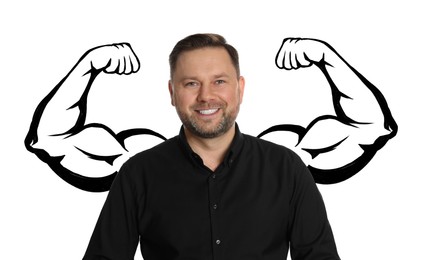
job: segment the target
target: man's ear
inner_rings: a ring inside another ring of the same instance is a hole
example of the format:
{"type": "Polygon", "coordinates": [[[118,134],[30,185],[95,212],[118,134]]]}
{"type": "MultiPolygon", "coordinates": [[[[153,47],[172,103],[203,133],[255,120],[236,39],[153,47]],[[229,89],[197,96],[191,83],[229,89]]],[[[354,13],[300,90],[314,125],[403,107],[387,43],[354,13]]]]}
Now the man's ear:
{"type": "Polygon", "coordinates": [[[245,82],[245,78],[242,76],[240,76],[238,81],[240,94],[240,102],[242,103],[244,92],[245,82]]]}
{"type": "Polygon", "coordinates": [[[170,79],[168,82],[168,88],[170,95],[171,99],[171,103],[173,107],[175,105],[174,102],[173,87],[172,81],[170,79]]]}

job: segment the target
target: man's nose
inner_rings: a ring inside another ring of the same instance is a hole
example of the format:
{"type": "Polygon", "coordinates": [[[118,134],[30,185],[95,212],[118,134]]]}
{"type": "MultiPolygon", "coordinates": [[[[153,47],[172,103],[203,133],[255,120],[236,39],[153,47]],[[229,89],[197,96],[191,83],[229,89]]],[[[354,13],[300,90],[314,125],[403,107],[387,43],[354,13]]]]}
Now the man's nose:
{"type": "Polygon", "coordinates": [[[212,86],[209,84],[202,84],[199,89],[198,95],[197,97],[197,101],[200,102],[206,102],[214,99],[214,95],[213,93],[212,86]]]}

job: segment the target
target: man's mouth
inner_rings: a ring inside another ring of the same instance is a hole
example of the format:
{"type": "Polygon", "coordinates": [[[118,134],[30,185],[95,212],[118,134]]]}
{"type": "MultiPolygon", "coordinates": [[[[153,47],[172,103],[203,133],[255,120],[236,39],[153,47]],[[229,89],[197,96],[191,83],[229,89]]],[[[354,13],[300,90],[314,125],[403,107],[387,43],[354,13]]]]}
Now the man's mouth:
{"type": "Polygon", "coordinates": [[[218,108],[213,108],[213,109],[197,110],[196,111],[203,115],[210,115],[215,113],[220,109],[218,108]]]}

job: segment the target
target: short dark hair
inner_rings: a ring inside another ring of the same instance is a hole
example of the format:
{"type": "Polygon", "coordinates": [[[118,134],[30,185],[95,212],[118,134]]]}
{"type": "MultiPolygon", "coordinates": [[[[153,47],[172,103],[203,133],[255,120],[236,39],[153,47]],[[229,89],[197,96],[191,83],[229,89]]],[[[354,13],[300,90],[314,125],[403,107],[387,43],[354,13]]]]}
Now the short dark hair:
{"type": "Polygon", "coordinates": [[[207,34],[195,34],[188,36],[177,43],[174,47],[172,51],[169,56],[170,73],[171,79],[173,76],[173,74],[176,67],[177,59],[179,58],[180,54],[186,51],[194,50],[209,47],[223,48],[227,51],[236,70],[238,78],[240,75],[239,58],[237,50],[232,46],[226,42],[226,40],[222,35],[209,33],[207,34]]]}

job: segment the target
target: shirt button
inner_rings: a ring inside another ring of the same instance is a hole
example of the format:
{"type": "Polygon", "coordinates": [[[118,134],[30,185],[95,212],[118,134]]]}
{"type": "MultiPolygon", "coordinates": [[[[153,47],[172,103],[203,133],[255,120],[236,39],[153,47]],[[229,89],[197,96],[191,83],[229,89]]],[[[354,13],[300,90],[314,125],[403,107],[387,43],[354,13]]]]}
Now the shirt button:
{"type": "Polygon", "coordinates": [[[216,205],[218,204],[214,204],[213,207],[214,210],[216,210],[218,206],[216,205]]]}
{"type": "Polygon", "coordinates": [[[212,174],[212,178],[215,179],[216,179],[216,174],[212,174]]]}
{"type": "Polygon", "coordinates": [[[222,242],[220,240],[216,240],[216,244],[218,245],[222,242]]]}

